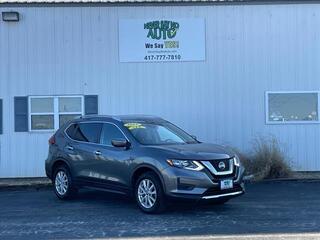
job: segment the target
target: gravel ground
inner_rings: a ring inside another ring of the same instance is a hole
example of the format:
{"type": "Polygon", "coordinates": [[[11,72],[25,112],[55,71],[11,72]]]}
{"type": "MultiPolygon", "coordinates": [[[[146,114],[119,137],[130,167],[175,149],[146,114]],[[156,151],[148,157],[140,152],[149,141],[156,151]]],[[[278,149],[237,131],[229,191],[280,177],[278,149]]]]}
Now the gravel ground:
{"type": "Polygon", "coordinates": [[[0,211],[0,239],[81,239],[122,238],[155,239],[162,238],[173,239],[261,239],[320,239],[320,181],[304,182],[297,182],[284,182],[252,183],[247,185],[247,194],[234,199],[222,206],[179,204],[173,205],[166,213],[159,215],[146,215],[138,210],[134,202],[126,197],[103,192],[87,191],[82,191],[77,198],[71,201],[61,201],[57,199],[51,189],[45,188],[38,190],[30,189],[14,191],[10,190],[0,190],[0,203],[2,207],[0,211]]]}

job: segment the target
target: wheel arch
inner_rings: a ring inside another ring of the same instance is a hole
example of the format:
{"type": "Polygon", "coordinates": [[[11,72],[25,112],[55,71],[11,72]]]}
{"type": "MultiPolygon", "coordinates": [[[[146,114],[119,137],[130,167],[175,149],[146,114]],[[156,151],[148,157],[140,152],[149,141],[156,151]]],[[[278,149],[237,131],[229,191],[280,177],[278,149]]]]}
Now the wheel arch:
{"type": "Polygon", "coordinates": [[[52,165],[51,171],[51,175],[52,177],[50,178],[54,178],[54,175],[53,177],[55,170],[58,168],[56,167],[62,166],[66,166],[71,173],[71,168],[68,162],[63,159],[60,158],[56,160],[52,165]]]}
{"type": "Polygon", "coordinates": [[[164,192],[166,192],[165,189],[166,189],[165,187],[164,180],[161,173],[158,169],[151,165],[147,164],[142,164],[135,168],[131,176],[131,183],[132,189],[134,189],[136,182],[141,175],[146,172],[150,171],[155,173],[158,177],[159,178],[164,192]]]}

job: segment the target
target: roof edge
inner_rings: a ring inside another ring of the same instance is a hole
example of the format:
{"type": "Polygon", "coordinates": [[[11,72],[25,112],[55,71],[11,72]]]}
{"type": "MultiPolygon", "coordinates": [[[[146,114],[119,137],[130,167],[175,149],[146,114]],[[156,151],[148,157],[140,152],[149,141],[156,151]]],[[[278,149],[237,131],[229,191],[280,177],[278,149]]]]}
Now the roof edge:
{"type": "Polygon", "coordinates": [[[108,5],[113,6],[151,5],[153,6],[174,5],[182,5],[180,4],[189,5],[195,5],[193,4],[202,5],[207,5],[205,4],[214,5],[251,5],[284,4],[315,4],[320,3],[320,0],[0,0],[0,7],[9,7],[14,6],[16,7],[23,6],[70,6],[74,7],[75,5],[79,6],[104,6],[108,5]]]}

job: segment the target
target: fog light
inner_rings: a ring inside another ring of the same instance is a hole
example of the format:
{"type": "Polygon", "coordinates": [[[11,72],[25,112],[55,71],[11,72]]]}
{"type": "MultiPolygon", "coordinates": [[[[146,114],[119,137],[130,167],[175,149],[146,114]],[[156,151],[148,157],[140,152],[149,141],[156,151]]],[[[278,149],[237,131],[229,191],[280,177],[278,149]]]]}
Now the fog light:
{"type": "Polygon", "coordinates": [[[7,12],[2,12],[2,20],[4,21],[11,22],[15,22],[19,21],[19,13],[14,11],[9,11],[7,12]]]}

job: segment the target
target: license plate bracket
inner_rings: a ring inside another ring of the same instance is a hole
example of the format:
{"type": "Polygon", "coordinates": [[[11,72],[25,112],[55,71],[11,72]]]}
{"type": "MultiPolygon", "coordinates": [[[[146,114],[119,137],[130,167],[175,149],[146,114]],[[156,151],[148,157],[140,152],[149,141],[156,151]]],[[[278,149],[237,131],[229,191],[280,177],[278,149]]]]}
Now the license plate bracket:
{"type": "Polygon", "coordinates": [[[220,183],[220,188],[221,190],[232,189],[233,187],[233,180],[231,179],[224,179],[226,180],[221,180],[220,183]]]}

